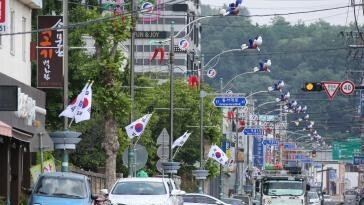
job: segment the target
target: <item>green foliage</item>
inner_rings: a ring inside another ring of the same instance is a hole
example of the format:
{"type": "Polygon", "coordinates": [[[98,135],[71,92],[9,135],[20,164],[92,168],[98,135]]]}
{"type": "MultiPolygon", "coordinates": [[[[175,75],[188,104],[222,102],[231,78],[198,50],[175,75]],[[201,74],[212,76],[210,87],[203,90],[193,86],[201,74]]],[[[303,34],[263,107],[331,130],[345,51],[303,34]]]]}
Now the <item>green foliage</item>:
{"type": "MultiPolygon", "coordinates": [[[[285,91],[290,91],[292,100],[297,100],[300,105],[307,105],[311,120],[315,121],[315,127],[323,137],[344,136],[347,129],[357,136],[361,129],[352,128],[357,109],[357,97],[342,96],[339,92],[333,101],[329,101],[324,91],[317,93],[306,93],[301,90],[305,82],[340,81],[348,79],[348,75],[345,71],[347,51],[339,48],[345,47],[345,40],[338,34],[342,31],[353,30],[352,27],[334,26],[322,21],[307,25],[300,22],[293,25],[288,22],[282,17],[272,17],[272,24],[260,26],[251,24],[249,19],[241,17],[231,18],[211,18],[202,22],[202,51],[206,62],[214,56],[224,50],[239,48],[242,43],[247,43],[250,38],[260,35],[264,38],[261,53],[255,51],[243,52],[236,52],[223,55],[215,67],[218,74],[217,78],[222,78],[226,82],[237,74],[252,71],[253,67],[258,65],[259,60],[272,59],[272,71],[268,73],[261,73],[241,76],[233,82],[231,88],[233,92],[248,93],[264,90],[278,80],[284,80],[286,84],[285,91]]],[[[274,100],[280,93],[276,93],[271,95],[255,95],[257,101],[255,105],[274,100]]],[[[215,89],[219,89],[219,82],[215,79],[210,79],[206,81],[215,89]]],[[[256,111],[264,113],[274,109],[270,106],[265,106],[256,111]]],[[[288,121],[295,120],[300,116],[296,114],[289,114],[288,121]]],[[[294,131],[303,127],[295,127],[291,122],[289,129],[294,131]]],[[[208,8],[207,12],[216,13],[219,11],[208,8]]],[[[216,64],[213,61],[210,65],[216,64]]],[[[354,82],[359,84],[362,82],[354,82]]]]}

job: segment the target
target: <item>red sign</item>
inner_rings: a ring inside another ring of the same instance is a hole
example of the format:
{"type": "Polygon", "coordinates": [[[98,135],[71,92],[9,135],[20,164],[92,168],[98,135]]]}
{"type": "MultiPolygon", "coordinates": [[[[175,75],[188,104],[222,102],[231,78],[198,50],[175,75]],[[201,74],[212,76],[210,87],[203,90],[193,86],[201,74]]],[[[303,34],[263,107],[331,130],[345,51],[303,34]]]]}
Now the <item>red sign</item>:
{"type": "Polygon", "coordinates": [[[0,0],[0,23],[5,23],[6,19],[6,5],[7,7],[6,3],[6,0],[0,0]]]}
{"type": "Polygon", "coordinates": [[[355,84],[351,81],[349,80],[345,80],[347,81],[343,81],[341,84],[341,92],[345,95],[350,95],[354,92],[355,88],[355,84]]]}
{"type": "Polygon", "coordinates": [[[327,81],[326,82],[322,82],[322,86],[323,86],[326,92],[330,99],[331,100],[333,99],[337,92],[337,91],[340,87],[341,82],[337,82],[327,81]]]}
{"type": "Polygon", "coordinates": [[[37,87],[40,88],[63,88],[63,20],[62,16],[38,16],[38,29],[44,29],[51,28],[48,30],[42,31],[38,33],[38,44],[37,53],[38,58],[37,87]]]}

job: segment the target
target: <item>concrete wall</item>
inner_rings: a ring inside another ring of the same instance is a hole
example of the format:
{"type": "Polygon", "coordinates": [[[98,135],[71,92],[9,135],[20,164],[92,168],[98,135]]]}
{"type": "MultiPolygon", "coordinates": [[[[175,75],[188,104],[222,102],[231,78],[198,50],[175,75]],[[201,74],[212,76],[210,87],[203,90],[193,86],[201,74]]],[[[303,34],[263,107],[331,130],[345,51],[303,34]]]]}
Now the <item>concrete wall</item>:
{"type": "MultiPolygon", "coordinates": [[[[0,68],[0,72],[28,85],[30,85],[31,81],[30,49],[31,33],[21,34],[11,36],[9,35],[4,35],[0,37],[0,60],[1,64],[0,68]],[[15,49],[11,50],[10,42],[13,36],[14,48],[15,49]]],[[[8,21],[6,34],[10,32],[10,18],[12,11],[14,18],[14,30],[11,32],[23,32],[31,30],[31,9],[22,3],[16,0],[8,0],[10,7],[7,17],[8,21]],[[23,25],[23,20],[25,20],[25,28],[23,25]]]]}

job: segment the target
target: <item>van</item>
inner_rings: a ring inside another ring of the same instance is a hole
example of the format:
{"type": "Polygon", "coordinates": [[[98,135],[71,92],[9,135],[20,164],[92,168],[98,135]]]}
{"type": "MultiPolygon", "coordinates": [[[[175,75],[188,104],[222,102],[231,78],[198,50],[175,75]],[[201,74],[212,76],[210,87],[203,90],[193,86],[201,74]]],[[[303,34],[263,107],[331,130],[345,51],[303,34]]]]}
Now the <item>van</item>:
{"type": "Polygon", "coordinates": [[[87,176],[79,174],[67,172],[54,172],[52,173],[47,173],[41,174],[32,191],[30,196],[29,205],[42,205],[46,204],[59,205],[91,205],[93,201],[97,196],[91,194],[90,182],[87,176]]]}

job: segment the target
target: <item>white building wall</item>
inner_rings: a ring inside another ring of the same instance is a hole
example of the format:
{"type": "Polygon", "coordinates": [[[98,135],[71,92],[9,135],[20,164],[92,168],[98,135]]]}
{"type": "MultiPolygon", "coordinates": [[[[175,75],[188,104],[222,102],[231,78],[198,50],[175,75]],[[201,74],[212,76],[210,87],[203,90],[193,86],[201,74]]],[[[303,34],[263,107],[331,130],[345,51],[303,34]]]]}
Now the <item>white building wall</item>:
{"type": "MultiPolygon", "coordinates": [[[[11,39],[11,35],[4,35],[0,37],[1,41],[0,46],[0,73],[3,73],[11,77],[28,85],[32,84],[31,83],[31,70],[30,55],[30,51],[31,33],[14,35],[13,34],[14,42],[14,49],[12,53],[10,43],[11,39]]],[[[10,26],[11,14],[13,11],[14,19],[14,32],[22,32],[31,30],[31,9],[22,3],[17,0],[9,0],[10,9],[7,16],[7,30],[6,34],[10,32],[10,26]],[[23,20],[25,20],[25,27],[23,27],[23,20]]]]}

